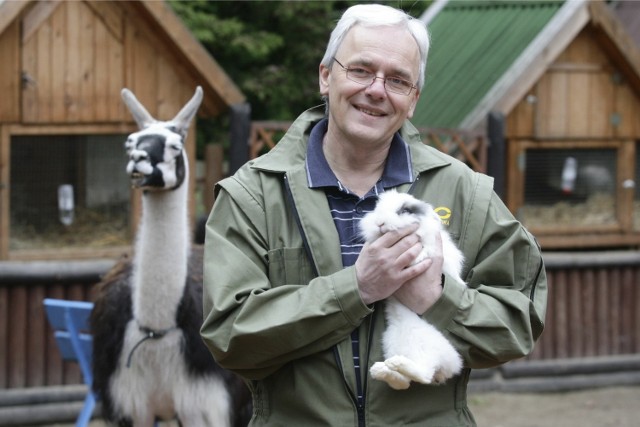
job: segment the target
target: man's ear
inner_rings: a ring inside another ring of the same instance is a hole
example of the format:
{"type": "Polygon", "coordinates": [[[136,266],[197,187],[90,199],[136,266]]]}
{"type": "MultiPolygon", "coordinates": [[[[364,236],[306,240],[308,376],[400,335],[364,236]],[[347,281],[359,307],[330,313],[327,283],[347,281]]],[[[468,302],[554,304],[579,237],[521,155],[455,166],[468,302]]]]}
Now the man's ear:
{"type": "Polygon", "coordinates": [[[324,96],[328,95],[329,89],[329,81],[330,69],[325,66],[321,64],[319,67],[319,83],[320,95],[324,96]]]}

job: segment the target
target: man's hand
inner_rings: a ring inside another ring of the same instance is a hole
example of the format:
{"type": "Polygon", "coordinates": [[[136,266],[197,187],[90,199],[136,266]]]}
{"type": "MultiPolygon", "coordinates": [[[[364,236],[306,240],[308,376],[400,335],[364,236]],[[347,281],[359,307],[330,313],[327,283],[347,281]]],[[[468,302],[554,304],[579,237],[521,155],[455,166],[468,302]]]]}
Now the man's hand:
{"type": "MultiPolygon", "coordinates": [[[[373,242],[365,244],[355,264],[357,280],[362,300],[367,305],[386,298],[395,293],[405,283],[412,283],[411,287],[416,287],[416,291],[424,286],[421,282],[414,285],[412,280],[420,277],[433,264],[429,259],[414,265],[410,265],[423,248],[419,238],[415,233],[419,225],[415,224],[403,229],[387,232],[373,242]]],[[[397,296],[404,298],[410,296],[408,291],[397,296]]]]}
{"type": "Polygon", "coordinates": [[[409,280],[396,291],[394,295],[401,303],[417,314],[421,315],[431,307],[440,297],[443,291],[442,285],[443,263],[444,260],[443,255],[441,234],[436,234],[436,245],[429,257],[425,261],[431,260],[430,265],[423,274],[409,280]]]}

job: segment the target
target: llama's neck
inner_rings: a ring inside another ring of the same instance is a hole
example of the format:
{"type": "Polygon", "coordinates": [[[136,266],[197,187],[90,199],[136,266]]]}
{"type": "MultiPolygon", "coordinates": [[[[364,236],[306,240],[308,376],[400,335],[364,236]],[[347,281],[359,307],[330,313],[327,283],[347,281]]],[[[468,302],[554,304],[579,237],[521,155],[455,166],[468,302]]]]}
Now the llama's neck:
{"type": "Polygon", "coordinates": [[[190,235],[188,217],[188,176],[180,187],[171,191],[147,192],[142,196],[142,217],[139,228],[133,260],[134,265],[133,276],[133,304],[134,316],[140,325],[157,330],[167,329],[175,326],[176,313],[182,297],[187,275],[187,266],[190,249],[190,235]]]}

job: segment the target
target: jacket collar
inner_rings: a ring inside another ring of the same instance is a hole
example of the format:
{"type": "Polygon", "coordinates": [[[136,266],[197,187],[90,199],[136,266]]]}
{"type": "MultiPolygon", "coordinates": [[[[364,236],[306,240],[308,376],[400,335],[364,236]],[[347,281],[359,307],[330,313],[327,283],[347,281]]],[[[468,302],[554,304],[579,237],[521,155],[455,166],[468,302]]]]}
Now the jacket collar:
{"type": "MultiPolygon", "coordinates": [[[[305,161],[310,131],[316,123],[325,117],[324,112],[324,106],[319,106],[306,111],[297,118],[283,137],[270,152],[253,161],[251,167],[268,172],[281,173],[291,172],[301,168],[305,168],[305,161]]],[[[421,140],[418,130],[407,120],[401,129],[401,135],[410,147],[414,173],[416,178],[418,174],[428,170],[446,166],[451,163],[451,158],[438,150],[424,145],[421,140]]]]}

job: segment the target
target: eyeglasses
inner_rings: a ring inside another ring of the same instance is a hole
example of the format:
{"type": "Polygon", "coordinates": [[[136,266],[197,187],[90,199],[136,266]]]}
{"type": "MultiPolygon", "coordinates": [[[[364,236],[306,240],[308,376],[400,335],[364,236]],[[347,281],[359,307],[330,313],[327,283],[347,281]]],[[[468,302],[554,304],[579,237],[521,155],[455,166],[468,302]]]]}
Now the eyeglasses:
{"type": "Polygon", "coordinates": [[[373,73],[360,67],[348,68],[343,65],[333,56],[333,60],[346,72],[347,79],[362,85],[369,86],[377,79],[383,79],[385,89],[388,91],[409,96],[413,90],[418,88],[408,81],[397,77],[378,77],[373,73]]]}

